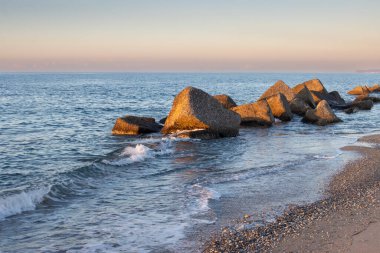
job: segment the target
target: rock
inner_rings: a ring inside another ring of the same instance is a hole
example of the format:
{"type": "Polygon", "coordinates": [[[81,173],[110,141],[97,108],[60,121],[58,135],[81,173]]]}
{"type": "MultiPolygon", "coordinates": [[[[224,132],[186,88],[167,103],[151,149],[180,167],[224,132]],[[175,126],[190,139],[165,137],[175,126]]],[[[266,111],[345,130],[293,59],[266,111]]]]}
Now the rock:
{"type": "Polygon", "coordinates": [[[284,81],[279,80],[272,86],[264,92],[258,100],[262,100],[268,97],[281,93],[285,96],[289,103],[291,101],[295,98],[295,96],[291,88],[283,82],[284,81]]]}
{"type": "Polygon", "coordinates": [[[312,94],[313,99],[318,106],[318,103],[323,100],[327,100],[326,101],[328,100],[324,99],[324,96],[322,96],[326,94],[324,93],[320,93],[315,91],[311,91],[311,96],[312,94]]]}
{"type": "Polygon", "coordinates": [[[232,110],[240,115],[242,125],[252,125],[271,126],[274,122],[275,120],[272,113],[269,105],[267,101],[265,100],[261,100],[259,101],[254,103],[241,105],[233,108],[230,110],[232,110]]]}
{"type": "Polygon", "coordinates": [[[375,97],[369,96],[369,98],[368,96],[369,100],[373,101],[375,103],[380,103],[380,97],[375,97]]]}
{"type": "Polygon", "coordinates": [[[162,133],[165,134],[170,134],[185,130],[206,130],[211,133],[213,133],[215,137],[228,137],[237,136],[239,132],[240,121],[240,116],[236,113],[230,110],[225,109],[216,99],[202,90],[192,87],[187,87],[179,93],[175,98],[170,112],[166,120],[162,133]]]}
{"type": "Polygon", "coordinates": [[[375,101],[380,101],[380,99],[378,100],[378,98],[374,97],[370,97],[367,95],[360,95],[352,102],[348,104],[349,106],[348,108],[344,110],[345,112],[349,114],[354,113],[360,110],[370,110],[373,106],[375,102],[375,101]]]}
{"type": "Polygon", "coordinates": [[[370,93],[370,91],[368,87],[366,86],[356,86],[355,88],[347,92],[348,94],[353,95],[365,95],[370,93]]]}
{"type": "Polygon", "coordinates": [[[267,98],[266,99],[270,107],[272,113],[274,117],[279,119],[282,121],[290,121],[293,117],[290,106],[285,96],[281,93],[277,94],[267,98]]]}
{"type": "Polygon", "coordinates": [[[358,108],[353,106],[354,107],[350,107],[344,110],[344,112],[348,114],[352,114],[357,112],[360,110],[358,108]]]}
{"type": "Polygon", "coordinates": [[[303,99],[299,98],[295,98],[290,102],[290,106],[292,113],[302,116],[311,108],[303,99]]]}
{"type": "Polygon", "coordinates": [[[160,124],[164,125],[166,121],[167,117],[165,117],[159,120],[159,122],[160,124]]]}
{"type": "Polygon", "coordinates": [[[180,131],[172,135],[175,137],[184,138],[190,138],[206,140],[219,138],[220,137],[219,134],[214,131],[204,130],[187,130],[183,131],[180,131]]]}
{"type": "Polygon", "coordinates": [[[341,98],[338,92],[334,92],[333,95],[329,93],[323,93],[315,91],[311,91],[312,95],[317,104],[321,101],[324,100],[328,102],[330,106],[330,107],[338,109],[345,109],[347,106],[346,102],[341,98]]]}
{"type": "Polygon", "coordinates": [[[306,102],[311,108],[315,108],[316,106],[316,104],[311,93],[308,88],[304,85],[297,85],[297,86],[292,89],[292,90],[297,98],[299,98],[306,102]]]}
{"type": "Polygon", "coordinates": [[[353,103],[366,100],[370,100],[369,94],[364,94],[366,95],[359,95],[355,98],[353,102],[355,102],[353,103]]]}
{"type": "Polygon", "coordinates": [[[303,85],[307,87],[309,91],[315,91],[323,93],[328,93],[324,86],[319,79],[314,79],[305,82],[294,87],[293,89],[297,89],[297,86],[301,86],[303,85]]]}
{"type": "Polygon", "coordinates": [[[371,93],[374,92],[380,92],[380,85],[379,84],[375,84],[374,86],[368,88],[371,93]]]}
{"type": "Polygon", "coordinates": [[[128,116],[118,118],[116,121],[114,126],[112,130],[112,134],[115,135],[137,135],[147,133],[159,132],[161,129],[163,127],[156,123],[154,118],[145,117],[141,117],[126,115],[128,116]]]}
{"type": "Polygon", "coordinates": [[[327,101],[323,100],[317,105],[316,109],[311,109],[307,111],[303,119],[303,122],[307,122],[312,123],[319,125],[325,125],[342,121],[334,114],[329,105],[327,101]]]}
{"type": "Polygon", "coordinates": [[[371,110],[372,106],[373,108],[374,103],[373,101],[368,99],[369,100],[356,101],[355,103],[355,100],[352,104],[353,107],[357,107],[360,110],[371,110]]]}
{"type": "Polygon", "coordinates": [[[380,101],[380,97],[367,96],[369,95],[367,94],[365,95],[361,95],[357,96],[355,100],[353,101],[354,103],[359,101],[370,100],[374,103],[379,103],[380,101]]]}
{"type": "Polygon", "coordinates": [[[333,92],[329,92],[329,95],[338,103],[342,104],[346,104],[346,102],[341,96],[338,91],[331,91],[333,92]]]}
{"type": "Polygon", "coordinates": [[[229,109],[233,107],[237,106],[237,105],[234,101],[230,96],[223,94],[218,95],[212,96],[222,104],[224,108],[229,109]]]}

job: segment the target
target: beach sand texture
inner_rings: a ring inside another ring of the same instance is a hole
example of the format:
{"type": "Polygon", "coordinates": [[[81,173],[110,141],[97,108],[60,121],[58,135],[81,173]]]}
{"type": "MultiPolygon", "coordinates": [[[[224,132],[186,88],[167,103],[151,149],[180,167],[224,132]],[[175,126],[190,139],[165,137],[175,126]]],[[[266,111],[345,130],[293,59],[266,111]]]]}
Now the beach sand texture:
{"type": "Polygon", "coordinates": [[[380,135],[371,135],[360,138],[356,146],[347,146],[341,149],[351,152],[357,152],[361,154],[360,158],[347,164],[343,170],[332,179],[326,191],[326,197],[318,202],[305,206],[293,207],[274,222],[256,229],[244,231],[227,231],[217,236],[207,244],[205,252],[364,252],[368,253],[379,252],[380,248],[380,172],[380,135]]]}

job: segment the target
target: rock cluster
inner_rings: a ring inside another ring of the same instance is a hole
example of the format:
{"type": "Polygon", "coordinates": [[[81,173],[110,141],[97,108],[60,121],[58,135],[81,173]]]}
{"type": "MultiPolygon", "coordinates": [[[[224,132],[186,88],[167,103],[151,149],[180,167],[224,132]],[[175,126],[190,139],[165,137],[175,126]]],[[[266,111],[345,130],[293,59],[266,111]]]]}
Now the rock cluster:
{"type": "Polygon", "coordinates": [[[380,86],[379,84],[375,84],[375,85],[371,87],[365,86],[357,86],[353,89],[347,92],[348,94],[353,95],[368,95],[370,93],[376,92],[380,92],[380,86]]]}
{"type": "Polygon", "coordinates": [[[225,137],[233,137],[238,135],[240,126],[272,126],[275,122],[275,117],[281,121],[290,121],[294,118],[294,114],[301,116],[303,122],[321,125],[336,123],[341,121],[335,114],[333,110],[342,110],[347,113],[352,113],[361,110],[370,110],[375,103],[379,102],[380,98],[369,96],[370,92],[380,92],[380,85],[375,85],[371,87],[357,87],[348,93],[360,95],[352,102],[346,102],[337,91],[328,92],[319,79],[313,79],[297,85],[292,88],[280,80],[266,90],[257,101],[238,106],[230,96],[223,94],[212,96],[202,90],[192,87],[187,87],[177,94],[174,100],[169,115],[156,123],[155,119],[128,115],[117,119],[112,131],[113,135],[135,135],[159,132],[176,136],[190,138],[211,139],[225,137]]]}

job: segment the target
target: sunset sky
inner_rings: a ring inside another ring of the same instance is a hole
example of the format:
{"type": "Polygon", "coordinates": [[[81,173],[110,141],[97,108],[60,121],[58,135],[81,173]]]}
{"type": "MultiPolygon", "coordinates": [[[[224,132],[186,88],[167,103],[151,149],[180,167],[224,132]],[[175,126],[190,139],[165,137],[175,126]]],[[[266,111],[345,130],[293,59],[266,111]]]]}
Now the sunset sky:
{"type": "Polygon", "coordinates": [[[0,71],[210,71],[258,71],[327,72],[350,72],[362,69],[380,69],[380,1],[374,0],[217,0],[66,0],[0,0],[0,71]]]}

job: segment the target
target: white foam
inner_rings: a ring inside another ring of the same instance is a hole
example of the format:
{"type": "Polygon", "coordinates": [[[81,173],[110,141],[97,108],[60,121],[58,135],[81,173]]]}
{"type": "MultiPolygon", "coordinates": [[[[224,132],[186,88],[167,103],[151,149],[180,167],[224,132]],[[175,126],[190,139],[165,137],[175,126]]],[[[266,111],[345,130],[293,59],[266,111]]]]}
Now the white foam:
{"type": "Polygon", "coordinates": [[[275,123],[281,123],[282,121],[280,119],[276,118],[275,119],[275,123]]]}
{"type": "Polygon", "coordinates": [[[151,152],[152,150],[142,144],[138,144],[134,147],[126,147],[121,154],[121,156],[129,156],[129,159],[134,162],[135,161],[140,161],[145,160],[145,158],[149,157],[152,155],[151,152]]]}
{"type": "Polygon", "coordinates": [[[169,141],[162,141],[157,149],[153,149],[146,146],[142,144],[138,144],[134,147],[127,147],[123,150],[119,156],[122,157],[114,160],[107,160],[105,159],[101,161],[105,164],[116,166],[122,166],[133,163],[143,161],[149,158],[153,158],[156,156],[158,156],[172,153],[173,151],[171,148],[171,142],[169,141]]]}
{"type": "Polygon", "coordinates": [[[204,187],[198,184],[194,184],[193,187],[193,189],[196,194],[198,198],[197,203],[198,201],[198,208],[202,211],[206,211],[210,209],[208,205],[210,199],[218,199],[221,197],[220,193],[208,187],[204,187]]]}
{"type": "Polygon", "coordinates": [[[0,220],[12,215],[18,214],[27,211],[34,210],[39,203],[41,203],[45,195],[50,191],[50,187],[45,187],[43,188],[26,192],[23,191],[20,193],[8,196],[0,199],[0,220]]]}
{"type": "Polygon", "coordinates": [[[343,153],[341,152],[337,153],[339,154],[333,155],[314,155],[313,157],[317,159],[334,159],[338,157],[343,153]]]}

